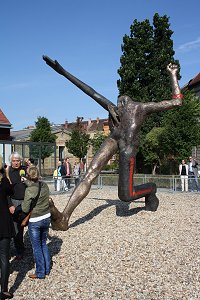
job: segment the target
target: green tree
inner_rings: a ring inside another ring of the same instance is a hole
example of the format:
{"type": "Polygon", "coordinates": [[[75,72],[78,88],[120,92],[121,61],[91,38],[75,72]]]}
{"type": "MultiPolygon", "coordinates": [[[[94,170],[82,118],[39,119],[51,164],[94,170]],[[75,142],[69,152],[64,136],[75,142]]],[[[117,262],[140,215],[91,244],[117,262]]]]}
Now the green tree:
{"type": "Polygon", "coordinates": [[[92,151],[95,156],[96,153],[99,149],[106,138],[106,136],[102,133],[104,132],[97,131],[94,135],[92,139],[91,138],[90,143],[92,146],[92,151]]]}
{"type": "MultiPolygon", "coordinates": [[[[46,117],[42,117],[40,115],[35,123],[36,128],[31,132],[30,139],[31,142],[51,143],[54,143],[56,139],[56,138],[55,134],[52,134],[51,131],[51,126],[49,121],[46,117]]],[[[41,160],[44,167],[44,159],[50,156],[53,152],[54,151],[52,146],[50,146],[43,144],[45,145],[41,145],[41,147],[39,150],[38,146],[33,146],[35,145],[30,146],[30,156],[36,158],[38,158],[41,153],[41,160]]]]}
{"type": "Polygon", "coordinates": [[[163,118],[163,125],[164,129],[161,143],[166,155],[171,159],[179,162],[183,159],[186,159],[191,153],[192,147],[200,145],[200,103],[199,99],[195,97],[193,93],[189,91],[184,92],[183,106],[174,110],[166,112],[163,118]]]}
{"type": "Polygon", "coordinates": [[[146,136],[144,142],[145,146],[143,151],[145,159],[144,157],[144,159],[147,165],[150,165],[152,170],[152,174],[155,175],[156,173],[156,169],[162,165],[162,161],[164,158],[164,153],[162,150],[162,146],[161,146],[164,129],[165,128],[159,127],[154,127],[146,136]]]}
{"type": "MultiPolygon", "coordinates": [[[[151,25],[149,20],[147,19],[141,22],[134,20],[133,24],[130,27],[130,35],[125,35],[123,38],[122,51],[123,53],[120,59],[121,65],[118,71],[120,78],[117,82],[120,96],[125,94],[138,101],[147,102],[153,101],[156,102],[171,98],[171,85],[169,76],[165,67],[171,62],[179,65],[178,61],[174,59],[173,40],[171,39],[173,32],[170,28],[169,17],[165,16],[160,16],[156,13],[153,18],[153,24],[151,25]]],[[[144,158],[146,154],[144,141],[147,133],[151,131],[153,127],[161,127],[163,114],[166,114],[162,112],[161,113],[153,114],[146,120],[142,127],[139,151],[139,155],[146,164],[148,162],[144,158]]],[[[177,76],[180,80],[180,75],[177,76]]]]}
{"type": "Polygon", "coordinates": [[[66,147],[67,147],[69,152],[80,159],[85,158],[86,154],[87,154],[90,138],[89,134],[86,133],[82,125],[82,119],[84,118],[77,117],[77,119],[76,124],[71,133],[71,137],[69,141],[66,141],[66,147]]]}
{"type": "Polygon", "coordinates": [[[165,67],[171,62],[175,62],[178,66],[179,64],[178,60],[174,60],[173,42],[171,38],[173,31],[170,30],[169,18],[165,15],[162,17],[156,13],[153,18],[153,27],[147,19],[141,22],[134,20],[133,24],[130,27],[130,36],[125,35],[123,39],[122,50],[123,53],[120,59],[121,65],[117,72],[121,78],[117,83],[120,95],[127,95],[139,101],[145,102],[156,101],[156,102],[165,99],[170,99],[171,95],[171,86],[169,76],[165,67]]]}

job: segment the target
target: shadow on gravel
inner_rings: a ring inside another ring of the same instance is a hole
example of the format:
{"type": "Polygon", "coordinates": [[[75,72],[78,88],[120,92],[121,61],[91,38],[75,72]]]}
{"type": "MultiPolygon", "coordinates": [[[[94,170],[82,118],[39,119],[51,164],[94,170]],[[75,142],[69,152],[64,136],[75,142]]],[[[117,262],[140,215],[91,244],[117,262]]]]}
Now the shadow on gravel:
{"type": "MultiPolygon", "coordinates": [[[[18,260],[14,259],[11,261],[10,268],[10,273],[17,272],[17,277],[16,275],[15,281],[13,285],[10,289],[10,290],[13,294],[18,288],[23,280],[28,280],[28,281],[32,280],[30,279],[26,276],[29,271],[33,269],[35,265],[32,251],[32,247],[29,239],[28,232],[26,232],[24,236],[24,240],[25,248],[24,256],[22,260],[18,260]]],[[[51,258],[52,260],[52,257],[60,252],[62,243],[62,240],[56,236],[52,236],[48,235],[48,240],[47,242],[51,258]]],[[[11,244],[11,256],[15,256],[14,255],[15,250],[13,244],[11,244]]]]}
{"type": "MultiPolygon", "coordinates": [[[[111,206],[115,206],[116,208],[116,215],[120,217],[126,217],[131,216],[138,213],[143,210],[145,210],[145,207],[137,207],[130,209],[129,206],[131,202],[124,202],[120,200],[111,200],[105,199],[91,198],[91,200],[102,200],[107,202],[107,204],[104,204],[97,207],[91,211],[91,212],[75,221],[74,223],[70,224],[69,228],[72,228],[91,220],[92,219],[99,214],[105,209],[106,209],[111,206]]],[[[144,201],[135,201],[135,203],[143,203],[144,205],[144,201]]]]}
{"type": "MultiPolygon", "coordinates": [[[[144,206],[142,207],[129,208],[130,203],[125,202],[121,202],[120,200],[120,205],[117,204],[116,207],[116,215],[120,217],[128,217],[136,214],[140,212],[140,211],[144,211],[147,209],[144,206]]],[[[136,202],[139,203],[145,203],[140,201],[141,202],[136,202]]]]}

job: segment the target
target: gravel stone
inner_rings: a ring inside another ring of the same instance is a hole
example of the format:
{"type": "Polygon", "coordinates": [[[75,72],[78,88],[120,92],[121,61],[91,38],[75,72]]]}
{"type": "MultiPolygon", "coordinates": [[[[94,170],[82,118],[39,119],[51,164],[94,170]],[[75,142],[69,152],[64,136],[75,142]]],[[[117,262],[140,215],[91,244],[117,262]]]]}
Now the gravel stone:
{"type": "MultiPolygon", "coordinates": [[[[24,259],[20,261],[14,261],[14,249],[12,244],[11,251],[11,274],[9,280],[9,285],[14,295],[14,299],[19,300],[35,299],[42,300],[66,299],[73,300],[77,299],[82,300],[90,299],[137,300],[191,300],[200,299],[200,206],[200,193],[183,193],[157,192],[160,203],[157,212],[149,212],[144,210],[144,197],[130,204],[119,200],[117,194],[117,188],[106,187],[101,190],[93,189],[74,211],[70,219],[70,227],[67,232],[54,231],[50,228],[48,241],[52,262],[51,274],[43,280],[30,280],[28,274],[35,272],[31,246],[26,228],[25,230],[25,240],[26,250],[24,259]]],[[[58,209],[62,211],[68,201],[70,193],[58,195],[53,195],[53,199],[58,209]]]]}

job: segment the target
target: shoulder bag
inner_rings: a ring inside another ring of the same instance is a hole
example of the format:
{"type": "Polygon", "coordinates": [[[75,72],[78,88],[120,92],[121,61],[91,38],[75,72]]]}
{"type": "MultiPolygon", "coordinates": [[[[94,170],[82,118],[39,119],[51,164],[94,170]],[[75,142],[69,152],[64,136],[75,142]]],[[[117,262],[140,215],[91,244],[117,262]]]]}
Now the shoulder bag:
{"type": "Polygon", "coordinates": [[[32,199],[30,207],[30,211],[28,213],[24,213],[22,210],[21,205],[18,205],[15,209],[15,211],[13,215],[13,221],[19,224],[23,227],[27,226],[33,209],[36,205],[40,194],[41,188],[41,184],[42,184],[39,180],[39,186],[38,193],[35,198],[32,199]]]}

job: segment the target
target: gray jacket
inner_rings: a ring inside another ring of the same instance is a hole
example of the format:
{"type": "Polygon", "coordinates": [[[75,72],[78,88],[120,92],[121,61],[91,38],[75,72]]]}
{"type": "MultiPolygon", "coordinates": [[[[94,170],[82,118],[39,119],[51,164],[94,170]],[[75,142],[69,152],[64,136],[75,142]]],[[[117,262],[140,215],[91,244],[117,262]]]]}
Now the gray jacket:
{"type": "MultiPolygon", "coordinates": [[[[196,160],[192,159],[191,161],[192,165],[192,170],[194,174],[195,177],[199,176],[198,175],[198,164],[196,160]]],[[[188,163],[188,167],[190,171],[190,163],[188,163]]]]}

